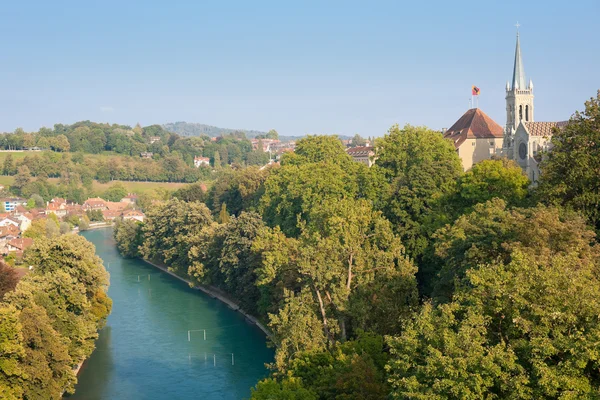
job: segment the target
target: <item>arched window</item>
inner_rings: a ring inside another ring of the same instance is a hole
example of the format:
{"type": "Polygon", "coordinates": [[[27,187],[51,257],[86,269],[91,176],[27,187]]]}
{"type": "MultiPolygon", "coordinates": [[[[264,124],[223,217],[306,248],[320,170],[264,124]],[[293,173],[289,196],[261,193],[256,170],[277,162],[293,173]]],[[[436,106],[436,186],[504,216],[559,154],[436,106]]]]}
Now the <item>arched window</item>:
{"type": "Polygon", "coordinates": [[[519,120],[522,120],[523,118],[523,108],[521,104],[519,107],[519,120]]]}
{"type": "Polygon", "coordinates": [[[529,121],[529,107],[530,106],[526,105],[525,110],[525,120],[528,121],[529,121]]]}

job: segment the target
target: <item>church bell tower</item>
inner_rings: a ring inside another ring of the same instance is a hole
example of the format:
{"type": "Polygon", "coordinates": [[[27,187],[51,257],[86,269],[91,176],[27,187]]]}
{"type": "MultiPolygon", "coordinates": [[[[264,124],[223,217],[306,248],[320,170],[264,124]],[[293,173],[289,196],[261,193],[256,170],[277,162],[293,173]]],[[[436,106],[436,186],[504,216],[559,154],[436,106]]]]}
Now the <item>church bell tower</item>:
{"type": "Polygon", "coordinates": [[[519,32],[517,31],[517,37],[512,82],[507,82],[506,87],[506,105],[507,119],[504,136],[503,147],[509,149],[509,158],[513,158],[512,151],[515,132],[521,121],[526,122],[534,122],[534,105],[533,84],[531,79],[527,85],[521,56],[519,32]]]}

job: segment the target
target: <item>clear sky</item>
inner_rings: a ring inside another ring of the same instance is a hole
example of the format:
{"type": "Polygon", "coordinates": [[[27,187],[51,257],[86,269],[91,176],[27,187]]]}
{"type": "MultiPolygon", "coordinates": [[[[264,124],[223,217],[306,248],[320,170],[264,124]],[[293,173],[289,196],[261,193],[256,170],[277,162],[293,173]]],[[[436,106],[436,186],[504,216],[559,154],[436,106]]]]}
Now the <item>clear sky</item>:
{"type": "Polygon", "coordinates": [[[4,0],[0,6],[0,131],[35,130],[42,126],[86,120],[143,125],[180,121],[197,122],[223,127],[265,130],[276,128],[281,134],[298,135],[309,133],[383,135],[393,123],[424,125],[437,129],[450,126],[469,106],[471,84],[482,88],[478,106],[503,126],[505,122],[504,86],[511,77],[514,54],[516,22],[520,22],[521,42],[526,76],[535,82],[535,120],[563,120],[581,107],[600,87],[600,0],[567,1],[360,1],[175,1],[48,1],[4,0]]]}

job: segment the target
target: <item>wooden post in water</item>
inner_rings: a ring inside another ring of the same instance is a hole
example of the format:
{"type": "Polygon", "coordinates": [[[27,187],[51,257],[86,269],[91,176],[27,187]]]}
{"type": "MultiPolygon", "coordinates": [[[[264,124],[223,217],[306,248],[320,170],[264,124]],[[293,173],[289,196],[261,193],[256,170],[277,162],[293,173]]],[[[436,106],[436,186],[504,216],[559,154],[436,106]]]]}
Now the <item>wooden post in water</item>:
{"type": "Polygon", "coordinates": [[[150,274],[148,274],[148,281],[150,281],[150,274]]]}
{"type": "Polygon", "coordinates": [[[188,329],[188,342],[191,341],[190,332],[188,329]]]}
{"type": "Polygon", "coordinates": [[[204,328],[204,340],[206,340],[206,331],[204,328]]]}
{"type": "Polygon", "coordinates": [[[140,276],[138,274],[138,282],[140,282],[140,276]]]}
{"type": "Polygon", "coordinates": [[[216,366],[216,354],[213,354],[214,362],[214,366],[216,366]]]}
{"type": "Polygon", "coordinates": [[[231,354],[232,358],[232,365],[234,365],[234,354],[233,353],[231,354]]]}

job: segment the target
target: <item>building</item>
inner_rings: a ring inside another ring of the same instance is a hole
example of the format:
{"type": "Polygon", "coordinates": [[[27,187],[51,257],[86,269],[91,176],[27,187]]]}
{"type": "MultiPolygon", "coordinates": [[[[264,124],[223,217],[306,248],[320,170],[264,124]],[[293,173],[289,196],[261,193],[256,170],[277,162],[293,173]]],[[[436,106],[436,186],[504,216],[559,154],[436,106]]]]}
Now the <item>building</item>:
{"type": "Polygon", "coordinates": [[[347,154],[351,156],[354,161],[362,163],[370,167],[375,163],[375,156],[374,147],[361,146],[359,147],[351,147],[346,150],[347,154]]]}
{"type": "Polygon", "coordinates": [[[533,83],[531,79],[527,84],[521,53],[519,32],[517,32],[515,55],[512,80],[506,84],[506,104],[507,122],[505,127],[503,148],[500,154],[514,160],[518,163],[534,185],[537,183],[540,174],[539,165],[541,158],[541,152],[551,150],[551,139],[554,129],[562,129],[569,121],[553,122],[536,122],[534,116],[534,104],[533,83]]]}
{"type": "Polygon", "coordinates": [[[88,198],[84,203],[82,207],[84,211],[93,210],[107,210],[108,208],[106,201],[100,198],[88,198]]]}
{"type": "Polygon", "coordinates": [[[121,199],[121,202],[133,205],[137,203],[138,197],[136,194],[130,193],[128,195],[121,199]]]}
{"type": "Polygon", "coordinates": [[[194,158],[194,165],[197,169],[198,168],[201,166],[210,166],[210,158],[206,157],[202,157],[196,156],[194,158]]]}
{"type": "Polygon", "coordinates": [[[466,172],[476,163],[483,160],[489,159],[499,151],[501,150],[503,145],[504,129],[479,108],[474,108],[469,110],[447,130],[443,134],[444,138],[452,140],[459,156],[461,159],[463,168],[466,172]]]}
{"type": "Polygon", "coordinates": [[[5,211],[7,212],[11,212],[15,210],[16,209],[18,205],[26,205],[27,201],[25,199],[19,198],[0,198],[0,202],[3,206],[5,211]]]}
{"type": "Polygon", "coordinates": [[[143,222],[145,218],[145,214],[140,211],[136,210],[127,210],[129,211],[125,211],[122,215],[123,220],[134,220],[139,222],[143,222]]]}
{"type": "Polygon", "coordinates": [[[140,157],[150,159],[153,157],[153,153],[151,152],[142,152],[141,154],[140,152],[140,157]]]}
{"type": "Polygon", "coordinates": [[[13,252],[17,253],[17,255],[22,255],[25,250],[30,247],[33,243],[33,238],[16,238],[7,242],[6,248],[8,253],[13,252]]]}
{"type": "Polygon", "coordinates": [[[149,140],[150,144],[153,144],[160,141],[162,139],[158,136],[153,136],[149,138],[149,140]]]}

